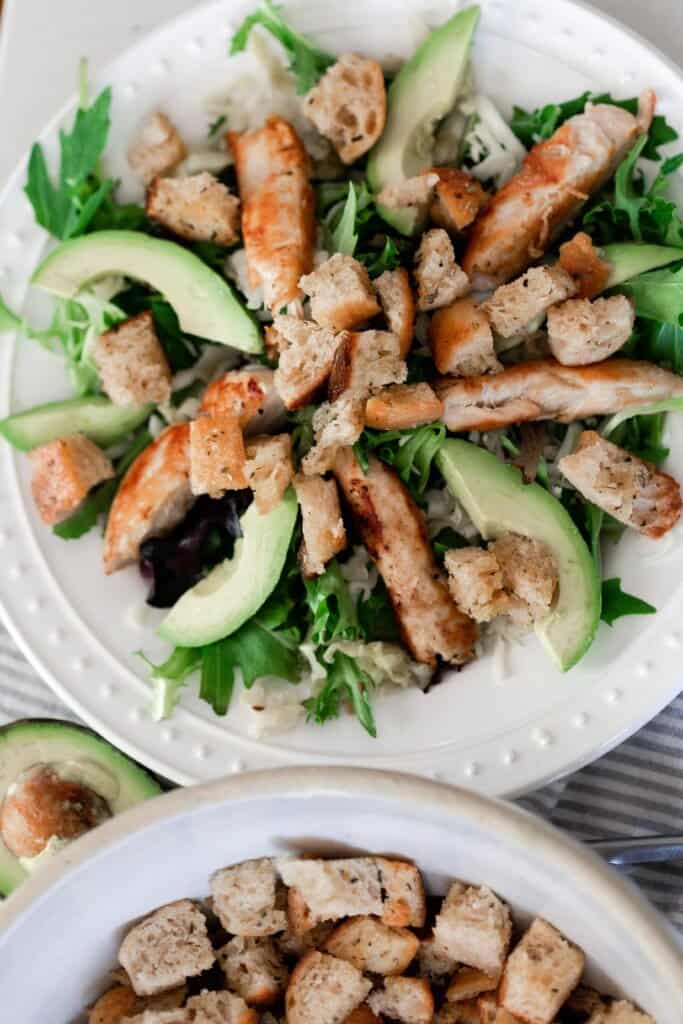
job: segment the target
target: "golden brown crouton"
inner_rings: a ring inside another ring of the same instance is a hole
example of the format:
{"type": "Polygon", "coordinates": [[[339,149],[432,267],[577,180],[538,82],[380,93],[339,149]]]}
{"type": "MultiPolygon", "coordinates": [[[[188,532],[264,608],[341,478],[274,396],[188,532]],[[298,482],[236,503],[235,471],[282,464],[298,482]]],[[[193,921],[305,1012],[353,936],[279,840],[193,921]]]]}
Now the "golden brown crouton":
{"type": "Polygon", "coordinates": [[[300,279],[299,286],[304,293],[310,297],[312,318],[321,325],[337,331],[358,326],[380,312],[380,307],[374,294],[368,273],[364,266],[351,256],[340,253],[336,253],[314,271],[300,279]]]}
{"type": "Polygon", "coordinates": [[[267,937],[254,937],[248,938],[236,936],[216,952],[217,959],[225,975],[229,988],[243,998],[248,1005],[266,1006],[274,1004],[284,992],[288,979],[288,971],[281,959],[273,940],[267,937]]]}
{"type": "Polygon", "coordinates": [[[439,420],[443,411],[442,403],[427,382],[409,385],[403,384],[393,385],[382,389],[375,395],[368,399],[365,406],[365,422],[367,426],[385,430],[409,428],[439,420]]]}
{"type": "Polygon", "coordinates": [[[591,301],[587,299],[571,299],[548,310],[548,336],[550,351],[562,365],[587,365],[606,359],[620,349],[631,336],[635,320],[634,304],[625,295],[614,295],[610,297],[591,301]]]}
{"type": "Polygon", "coordinates": [[[275,385],[288,410],[299,408],[309,403],[326,383],[331,371],[336,350],[344,338],[345,334],[337,334],[328,327],[320,327],[308,321],[300,320],[292,316],[276,316],[274,324],[280,339],[280,358],[275,374],[275,385]]]}
{"type": "Polygon", "coordinates": [[[187,177],[171,178],[155,178],[147,192],[146,211],[149,218],[180,238],[190,241],[209,241],[225,247],[233,245],[238,240],[240,220],[240,208],[239,199],[230,193],[229,189],[210,173],[204,172],[187,177]]]}
{"type": "Polygon", "coordinates": [[[188,999],[186,1006],[186,1016],[185,1020],[194,1024],[258,1024],[259,1018],[256,1011],[248,1007],[244,1000],[239,996],[227,991],[211,991],[203,990],[198,994],[188,999]]]}
{"type": "Polygon", "coordinates": [[[569,1015],[570,1022],[575,1018],[585,1022],[597,1010],[602,1010],[606,1008],[606,1002],[596,990],[584,985],[580,985],[571,993],[562,1010],[569,1015]]]}
{"type": "Polygon", "coordinates": [[[386,186],[377,197],[377,202],[389,209],[407,209],[416,211],[420,218],[426,217],[427,213],[435,195],[435,191],[439,178],[438,174],[428,172],[386,186]]]}
{"type": "Polygon", "coordinates": [[[363,1003],[350,1013],[343,1024],[382,1024],[381,1020],[372,1012],[367,1004],[363,1003]]]}
{"type": "Polygon", "coordinates": [[[294,475],[291,439],[289,434],[255,436],[245,442],[246,461],[245,471],[249,486],[254,492],[254,503],[261,514],[267,514],[279,504],[294,475]]]}
{"type": "Polygon", "coordinates": [[[514,533],[507,533],[488,545],[488,550],[497,560],[501,570],[504,588],[510,598],[507,613],[516,621],[523,625],[540,620],[546,617],[551,607],[558,581],[558,573],[552,554],[547,546],[541,541],[514,533]]]}
{"type": "Polygon", "coordinates": [[[302,515],[302,530],[303,536],[299,555],[304,575],[310,577],[322,574],[328,561],[345,548],[347,543],[346,533],[341,513],[339,498],[336,482],[332,479],[326,480],[319,476],[307,476],[300,474],[294,478],[294,485],[302,515]]]}
{"type": "Polygon", "coordinates": [[[558,265],[573,278],[577,287],[577,294],[582,298],[592,299],[605,289],[610,275],[610,264],[601,257],[588,234],[584,232],[578,232],[572,239],[560,246],[558,265]]]}
{"type": "MultiPolygon", "coordinates": [[[[475,1001],[478,1009],[478,1024],[519,1024],[518,1018],[514,1017],[502,1007],[498,1005],[495,994],[488,993],[481,996],[475,1001]]],[[[455,1006],[461,1006],[465,1004],[448,1004],[455,1006]]]]}
{"type": "Polygon", "coordinates": [[[476,999],[455,1003],[451,1003],[445,1002],[436,1014],[434,1020],[436,1024],[481,1024],[481,1018],[476,999]]]}
{"type": "Polygon", "coordinates": [[[508,958],[503,974],[498,995],[498,1003],[515,1017],[529,1024],[551,1024],[557,1012],[578,983],[583,971],[585,959],[583,952],[543,919],[536,918],[508,958]]]}
{"type": "Polygon", "coordinates": [[[464,295],[470,290],[469,278],[456,262],[452,243],[446,231],[439,227],[426,232],[423,236],[415,258],[415,276],[418,286],[418,308],[422,311],[437,309],[447,305],[464,295]]]}
{"type": "Polygon", "coordinates": [[[493,978],[477,968],[463,966],[458,969],[452,979],[446,991],[446,997],[447,1001],[455,1003],[476,998],[482,994],[497,990],[499,978],[493,978]]]}
{"type": "Polygon", "coordinates": [[[352,163],[371,148],[383,131],[386,117],[386,95],[382,68],[377,61],[350,53],[342,55],[325,73],[305,97],[303,104],[304,113],[315,125],[320,133],[331,140],[341,160],[346,164],[352,163]]]}
{"type": "Polygon", "coordinates": [[[420,948],[418,954],[418,972],[421,977],[425,977],[434,982],[444,982],[453,974],[459,964],[439,946],[432,934],[420,943],[420,948]]]}
{"type": "Polygon", "coordinates": [[[484,310],[468,295],[435,312],[430,321],[428,339],[435,363],[440,373],[466,377],[503,370],[496,355],[492,330],[484,310]]]}
{"type": "Polygon", "coordinates": [[[112,463],[97,446],[82,434],[75,434],[42,445],[32,450],[28,455],[32,465],[31,491],[35,505],[42,521],[50,525],[58,523],[76,510],[88,493],[97,484],[114,476],[112,463]]]}
{"type": "Polygon", "coordinates": [[[234,935],[249,937],[272,935],[285,930],[287,923],[286,913],[279,905],[279,894],[275,867],[271,858],[261,858],[247,861],[221,869],[212,875],[211,884],[213,908],[225,930],[234,935]]]}
{"type": "MultiPolygon", "coordinates": [[[[283,954],[299,958],[314,949],[322,948],[326,939],[336,926],[334,921],[321,922],[313,927],[296,932],[290,929],[277,936],[275,941],[283,954]]],[[[290,895],[297,890],[290,890],[287,895],[288,911],[291,911],[290,895]]]]}
{"type": "Polygon", "coordinates": [[[92,352],[92,356],[101,378],[103,389],[115,405],[141,405],[149,402],[164,403],[171,397],[171,370],[157,335],[153,316],[150,311],[145,311],[116,325],[96,339],[92,352]]]}
{"type": "Polygon", "coordinates": [[[373,985],[353,965],[328,954],[312,951],[298,963],[292,974],[285,998],[287,1024],[341,1024],[366,998],[373,985]]]}
{"type": "Polygon", "coordinates": [[[148,118],[128,152],[128,160],[131,166],[142,178],[147,185],[156,177],[170,172],[182,161],[187,154],[186,148],[176,128],[165,114],[156,111],[148,118]]]}
{"type": "Polygon", "coordinates": [[[246,471],[246,461],[244,441],[237,417],[231,413],[220,413],[213,415],[202,415],[190,423],[190,484],[194,495],[205,494],[218,498],[225,490],[238,490],[250,486],[246,471]]]}
{"type": "Polygon", "coordinates": [[[214,414],[220,412],[232,412],[237,416],[240,426],[246,435],[270,431],[281,426],[285,418],[285,408],[275,386],[274,371],[266,366],[256,366],[229,371],[208,385],[201,398],[199,409],[199,413],[214,414]]]}
{"type": "Polygon", "coordinates": [[[407,376],[407,364],[400,358],[399,338],[390,332],[369,330],[361,332],[347,332],[336,350],[328,386],[328,397],[332,402],[347,391],[362,399],[387,385],[404,381],[407,376]]]}
{"type": "MultiPolygon", "coordinates": [[[[292,923],[292,907],[291,896],[293,891],[297,892],[297,897],[310,912],[307,926],[311,927],[323,920],[336,920],[347,916],[368,915],[380,916],[382,912],[382,890],[379,871],[375,858],[369,857],[358,857],[333,860],[311,859],[282,859],[278,865],[282,880],[289,888],[290,928],[292,923]]],[[[296,914],[300,912],[299,907],[295,904],[296,914]]]]}
{"type": "Polygon", "coordinates": [[[103,994],[91,1008],[88,1018],[88,1024],[119,1024],[124,1017],[128,1017],[138,1009],[138,998],[132,988],[126,985],[117,985],[103,994]]]}
{"type": "Polygon", "coordinates": [[[216,959],[208,937],[204,916],[191,900],[183,899],[159,908],[128,931],[119,949],[119,962],[127,973],[136,994],[141,996],[154,995],[174,988],[211,967],[216,959]]]}
{"type": "Polygon", "coordinates": [[[377,857],[376,861],[379,869],[384,898],[382,917],[383,922],[394,927],[424,927],[426,915],[426,899],[424,886],[420,870],[413,864],[407,861],[377,857]]]}
{"type": "Polygon", "coordinates": [[[583,431],[575,452],[559,460],[559,467],[566,479],[589,501],[601,508],[619,521],[647,536],[657,538],[669,531],[679,519],[682,505],[679,485],[672,477],[602,437],[594,431],[583,431]]]}
{"type": "Polygon", "coordinates": [[[374,990],[368,998],[368,1004],[373,1012],[380,1016],[386,1016],[403,1024],[430,1024],[434,1016],[434,1000],[429,982],[425,978],[402,977],[385,977],[383,989],[374,990]]]}
{"type": "Polygon", "coordinates": [[[312,422],[315,438],[315,444],[302,461],[301,467],[305,475],[323,474],[332,469],[339,450],[353,445],[361,435],[364,424],[364,402],[351,392],[343,394],[333,402],[326,402],[317,408],[313,416],[312,422]]]}
{"type": "Polygon", "coordinates": [[[511,920],[508,907],[487,887],[467,886],[457,881],[452,885],[442,906],[434,927],[434,936],[438,944],[457,961],[465,965],[477,968],[493,977],[498,977],[503,967],[511,938],[511,920]]]}
{"type": "Polygon", "coordinates": [[[436,193],[429,210],[431,219],[439,226],[453,233],[459,233],[471,225],[488,201],[488,195],[478,180],[464,171],[448,167],[436,167],[425,173],[429,174],[434,173],[439,177],[436,186],[436,193]]]}
{"type": "Polygon", "coordinates": [[[509,611],[509,595],[504,591],[502,570],[494,553],[478,547],[465,547],[446,551],[444,562],[448,575],[449,589],[457,605],[477,622],[489,622],[494,618],[509,611]]]}
{"type": "Polygon", "coordinates": [[[488,300],[482,306],[494,328],[501,337],[506,339],[529,331],[539,325],[550,307],[571,297],[576,293],[577,288],[572,278],[560,267],[534,267],[518,278],[507,284],[499,286],[488,300]]]}
{"type": "Polygon", "coordinates": [[[417,953],[420,942],[412,932],[404,928],[392,928],[373,917],[363,916],[352,918],[338,926],[325,942],[324,950],[340,959],[346,960],[365,973],[384,975],[399,975],[405,972],[417,953]]]}
{"type": "Polygon", "coordinates": [[[653,1017],[639,1010],[630,1002],[623,1000],[613,1002],[607,1007],[595,1010],[586,1024],[656,1024],[653,1017]]]}
{"type": "Polygon", "coordinates": [[[89,1011],[88,1024],[129,1024],[130,1020],[150,1024],[163,1019],[164,1024],[175,1019],[182,1024],[186,1024],[185,1017],[179,1018],[169,1012],[184,1006],[187,993],[187,985],[182,985],[169,991],[146,997],[137,996],[128,982],[127,975],[122,970],[126,983],[119,984],[102,995],[89,1011]],[[140,1016],[131,1017],[134,1012],[140,1016]]]}
{"type": "Polygon", "coordinates": [[[399,338],[401,358],[405,359],[412,343],[414,333],[415,313],[415,301],[410,283],[408,272],[405,267],[385,271],[372,282],[378,296],[389,330],[399,338]]]}

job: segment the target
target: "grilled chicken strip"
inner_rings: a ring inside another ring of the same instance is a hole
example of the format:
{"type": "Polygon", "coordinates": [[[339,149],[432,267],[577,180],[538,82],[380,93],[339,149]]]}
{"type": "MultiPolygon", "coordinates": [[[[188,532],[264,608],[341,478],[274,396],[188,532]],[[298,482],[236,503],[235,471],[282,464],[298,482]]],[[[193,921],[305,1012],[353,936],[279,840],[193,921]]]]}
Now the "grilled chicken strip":
{"type": "Polygon", "coordinates": [[[545,252],[556,235],[574,216],[588,197],[602,186],[639,135],[649,127],[654,101],[654,94],[646,93],[641,99],[639,118],[622,109],[609,104],[587,105],[584,112],[569,119],[547,140],[535,145],[528,154],[521,169],[495,196],[474,224],[462,267],[470,277],[474,289],[483,289],[504,283],[520,273],[545,252]]]}
{"type": "Polygon", "coordinates": [[[242,230],[247,259],[250,284],[254,287],[262,287],[265,303],[271,311],[278,312],[291,301],[301,297],[298,282],[301,276],[311,271],[315,229],[315,196],[309,180],[308,162],[305,150],[294,128],[282,118],[275,116],[267,119],[262,128],[246,133],[228,133],[228,139],[235,161],[242,207],[242,230]]]}
{"type": "Polygon", "coordinates": [[[435,562],[427,537],[423,515],[394,471],[375,458],[370,458],[367,473],[363,473],[351,449],[346,447],[337,455],[334,471],[351,511],[356,526],[386,585],[406,645],[416,660],[434,666],[438,657],[457,666],[471,659],[477,632],[474,622],[457,608],[451,597],[444,577],[435,562]]]}
{"type": "Polygon", "coordinates": [[[514,365],[495,375],[483,375],[460,380],[444,378],[431,384],[444,403],[443,421],[451,431],[495,429],[510,424],[537,420],[552,419],[565,423],[590,416],[612,414],[626,408],[683,395],[683,378],[648,362],[623,359],[615,359],[589,366],[563,366],[551,358],[514,365]]]}
{"type": "Polygon", "coordinates": [[[104,540],[103,558],[105,574],[110,574],[138,559],[140,546],[148,537],[166,534],[182,520],[194,500],[190,486],[189,423],[180,423],[169,427],[137,457],[126,474],[118,490],[109,514],[104,540]]]}

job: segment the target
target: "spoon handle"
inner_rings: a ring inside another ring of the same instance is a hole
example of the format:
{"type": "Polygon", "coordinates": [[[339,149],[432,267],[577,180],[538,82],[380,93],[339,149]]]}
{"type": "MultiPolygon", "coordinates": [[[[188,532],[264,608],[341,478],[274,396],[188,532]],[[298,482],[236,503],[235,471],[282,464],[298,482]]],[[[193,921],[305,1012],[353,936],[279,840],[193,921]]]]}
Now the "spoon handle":
{"type": "Polygon", "coordinates": [[[591,840],[587,843],[613,865],[622,866],[683,860],[683,835],[663,835],[661,836],[648,836],[637,838],[624,838],[591,840]]]}

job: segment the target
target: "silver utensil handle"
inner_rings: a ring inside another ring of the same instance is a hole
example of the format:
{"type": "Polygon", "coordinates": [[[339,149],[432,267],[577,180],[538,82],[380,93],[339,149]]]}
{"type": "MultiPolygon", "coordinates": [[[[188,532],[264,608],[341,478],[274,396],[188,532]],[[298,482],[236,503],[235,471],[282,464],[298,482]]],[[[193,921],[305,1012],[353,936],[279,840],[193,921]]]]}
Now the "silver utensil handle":
{"type": "Polygon", "coordinates": [[[683,835],[663,835],[634,838],[628,838],[591,840],[586,843],[612,864],[616,866],[623,866],[683,860],[683,835]]]}

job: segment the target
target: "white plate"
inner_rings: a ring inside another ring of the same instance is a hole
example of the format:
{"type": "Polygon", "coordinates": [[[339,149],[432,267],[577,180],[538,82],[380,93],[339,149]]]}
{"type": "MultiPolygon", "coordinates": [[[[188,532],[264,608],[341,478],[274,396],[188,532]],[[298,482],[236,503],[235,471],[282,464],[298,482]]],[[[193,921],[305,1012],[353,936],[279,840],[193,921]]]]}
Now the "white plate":
{"type": "MultiPolygon", "coordinates": [[[[153,657],[163,652],[150,627],[142,628],[131,613],[143,600],[144,586],[134,568],[105,579],[100,570],[100,537],[94,532],[77,542],[61,542],[37,521],[28,492],[28,462],[4,444],[0,448],[0,541],[3,570],[0,588],[6,622],[20,646],[53,689],[90,724],[138,759],[180,783],[210,779],[225,773],[289,763],[334,762],[390,767],[460,782],[489,793],[509,795],[536,786],[596,758],[651,718],[677,694],[681,686],[683,526],[658,543],[627,536],[607,559],[607,572],[660,609],[658,616],[623,619],[611,630],[603,625],[593,649],[577,669],[564,676],[555,671],[532,637],[510,654],[503,680],[490,657],[455,675],[428,693],[405,692],[377,701],[378,741],[369,740],[351,717],[320,729],[312,725],[264,742],[248,738],[238,699],[224,721],[188,692],[173,719],[159,726],[149,718],[149,689],[135,651],[142,647],[153,657]]],[[[530,106],[573,96],[585,89],[609,89],[623,97],[651,85],[658,93],[661,111],[683,132],[683,81],[674,67],[636,38],[602,16],[564,0],[485,1],[473,62],[478,85],[508,112],[512,102],[530,106]]],[[[222,87],[230,32],[254,2],[240,0],[201,7],[150,36],[105,70],[94,85],[113,84],[114,95],[109,169],[122,178],[129,193],[134,186],[125,163],[125,148],[143,115],[158,105],[168,109],[188,140],[205,139],[207,120],[201,100],[222,87]]],[[[444,1],[426,7],[412,0],[399,15],[392,0],[351,0],[342,7],[310,3],[294,7],[294,20],[332,50],[357,49],[382,56],[413,52],[417,14],[436,24],[456,7],[444,1]]],[[[0,200],[0,290],[11,305],[36,313],[42,297],[27,293],[27,281],[46,244],[22,192],[26,167],[21,165],[0,200]]],[[[30,342],[4,342],[1,352],[1,414],[68,394],[60,363],[30,342]]],[[[672,472],[683,480],[683,420],[671,420],[672,472]]],[[[58,128],[73,117],[73,103],[41,136],[54,157],[58,128]]]]}

